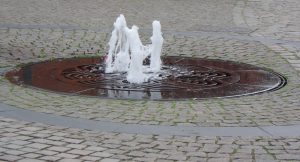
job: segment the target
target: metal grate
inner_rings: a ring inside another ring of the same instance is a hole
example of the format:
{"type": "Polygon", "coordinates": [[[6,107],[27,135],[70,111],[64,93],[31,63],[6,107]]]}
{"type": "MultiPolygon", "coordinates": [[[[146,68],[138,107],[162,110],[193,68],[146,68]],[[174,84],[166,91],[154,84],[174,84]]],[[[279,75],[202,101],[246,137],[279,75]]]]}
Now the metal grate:
{"type": "MultiPolygon", "coordinates": [[[[131,84],[126,79],[126,73],[114,73],[106,74],[104,71],[104,58],[89,58],[61,59],[37,63],[25,66],[21,70],[7,73],[7,78],[13,82],[32,86],[48,90],[82,95],[97,96],[108,98],[127,99],[149,99],[162,100],[196,98],[223,97],[241,96],[259,93],[281,88],[286,81],[281,75],[252,65],[228,61],[181,57],[164,57],[162,71],[156,74],[156,77],[150,78],[149,81],[141,84],[131,84]],[[20,79],[15,80],[16,76],[20,79]]],[[[149,64],[146,60],[144,64],[149,64]]]]}

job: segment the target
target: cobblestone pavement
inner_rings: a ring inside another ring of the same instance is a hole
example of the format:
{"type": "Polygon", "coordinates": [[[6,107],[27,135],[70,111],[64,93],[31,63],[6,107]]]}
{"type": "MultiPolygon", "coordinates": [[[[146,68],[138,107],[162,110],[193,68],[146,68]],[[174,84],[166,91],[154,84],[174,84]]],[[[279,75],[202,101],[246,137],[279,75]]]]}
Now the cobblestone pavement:
{"type": "Polygon", "coordinates": [[[42,124],[23,122],[5,118],[0,118],[1,123],[0,126],[1,130],[0,139],[0,159],[11,161],[35,161],[32,159],[44,161],[107,161],[111,162],[116,161],[193,161],[241,161],[245,162],[250,161],[296,161],[300,160],[300,138],[264,137],[266,138],[256,137],[208,137],[186,136],[165,136],[149,135],[127,134],[100,132],[96,132],[44,125],[42,124]]]}
{"type": "Polygon", "coordinates": [[[181,30],[198,30],[202,27],[208,29],[212,26],[217,28],[221,27],[225,29],[229,27],[234,27],[233,16],[229,16],[235,4],[235,0],[227,0],[223,1],[213,0],[208,2],[203,0],[177,1],[175,2],[167,0],[154,0],[150,2],[146,1],[130,1],[132,2],[123,1],[105,0],[89,1],[89,3],[83,3],[79,0],[71,1],[62,1],[54,0],[50,1],[46,0],[29,0],[25,3],[18,1],[1,0],[1,8],[0,15],[1,23],[6,24],[37,25],[35,24],[53,26],[57,25],[72,26],[76,26],[82,28],[98,28],[110,29],[117,16],[121,13],[125,15],[129,25],[135,24],[142,28],[152,28],[151,24],[154,19],[160,20],[164,29],[181,30]],[[212,19],[210,18],[214,15],[219,15],[212,19]]]}
{"type": "MultiPolygon", "coordinates": [[[[20,108],[76,118],[83,118],[98,121],[109,121],[119,123],[134,123],[144,125],[164,125],[226,127],[277,126],[300,124],[300,85],[299,81],[300,63],[300,2],[296,0],[202,0],[176,1],[164,0],[142,1],[88,1],[84,3],[78,0],[67,0],[63,1],[53,0],[29,0],[25,2],[16,0],[0,0],[0,102],[20,108]],[[215,99],[165,102],[145,101],[112,100],[64,95],[26,87],[22,87],[11,84],[4,78],[4,73],[8,70],[16,69],[26,63],[63,57],[89,57],[103,55],[106,51],[112,23],[121,12],[125,15],[129,24],[135,24],[140,26],[143,42],[149,42],[151,22],[155,19],[161,20],[165,40],[163,51],[163,55],[170,55],[230,60],[243,62],[271,69],[284,75],[288,80],[288,84],[283,88],[274,92],[238,98],[215,99]]],[[[300,147],[299,137],[221,137],[146,135],[90,131],[73,129],[26,122],[0,117],[0,159],[7,161],[31,161],[35,160],[54,161],[62,160],[69,161],[214,161],[300,161],[299,153],[300,147]]]]}
{"type": "Polygon", "coordinates": [[[258,0],[260,1],[252,0],[247,1],[238,3],[243,9],[243,15],[244,21],[247,26],[252,29],[257,29],[249,35],[256,36],[270,36],[279,39],[291,40],[300,41],[300,22],[299,17],[300,13],[299,9],[300,5],[296,0],[290,0],[286,1],[278,0],[258,0]]]}

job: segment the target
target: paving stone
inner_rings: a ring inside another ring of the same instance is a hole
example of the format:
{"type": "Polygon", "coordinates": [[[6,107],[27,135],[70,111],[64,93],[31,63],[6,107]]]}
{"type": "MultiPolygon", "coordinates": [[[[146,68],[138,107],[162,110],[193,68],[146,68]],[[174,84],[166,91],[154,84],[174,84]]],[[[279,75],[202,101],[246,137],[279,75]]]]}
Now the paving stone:
{"type": "Polygon", "coordinates": [[[208,162],[228,162],[231,160],[228,158],[210,158],[209,157],[208,162]]]}
{"type": "Polygon", "coordinates": [[[40,158],[41,160],[52,161],[56,161],[60,159],[61,159],[61,157],[49,156],[44,156],[40,158]]]}
{"type": "Polygon", "coordinates": [[[68,138],[69,139],[64,139],[64,141],[69,143],[73,143],[77,144],[82,142],[82,140],[80,140],[68,138]]]}
{"type": "Polygon", "coordinates": [[[196,152],[187,152],[187,156],[198,157],[207,157],[207,154],[203,152],[198,151],[196,152]]]}
{"type": "Polygon", "coordinates": [[[5,146],[3,146],[9,149],[20,149],[24,147],[20,145],[10,144],[5,146]]]}
{"type": "Polygon", "coordinates": [[[31,153],[28,153],[23,155],[22,156],[22,157],[31,158],[31,159],[35,159],[43,155],[39,154],[31,153]]]}
{"type": "Polygon", "coordinates": [[[21,159],[21,157],[20,156],[10,155],[1,155],[0,158],[0,160],[14,161],[21,159]]]}
{"type": "Polygon", "coordinates": [[[208,152],[207,157],[212,158],[229,158],[230,154],[230,153],[225,154],[227,153],[209,153],[208,152]]]}
{"type": "Polygon", "coordinates": [[[86,150],[97,151],[102,151],[107,150],[105,148],[93,146],[92,146],[85,148],[86,150]]]}
{"type": "Polygon", "coordinates": [[[292,154],[279,154],[275,156],[277,157],[276,158],[280,160],[300,160],[300,155],[292,154]]]}
{"type": "Polygon", "coordinates": [[[8,149],[1,148],[0,147],[0,152],[4,152],[8,149]]]}
{"type": "Polygon", "coordinates": [[[18,162],[46,162],[44,160],[40,160],[27,158],[26,159],[18,160],[18,162]]]}
{"type": "Polygon", "coordinates": [[[184,161],[188,158],[182,154],[180,155],[174,154],[169,156],[165,159],[175,160],[184,161]]]}
{"type": "Polygon", "coordinates": [[[104,158],[107,157],[111,157],[112,155],[112,154],[105,152],[98,152],[91,154],[91,156],[104,157],[104,158]]]}
{"type": "Polygon", "coordinates": [[[116,159],[104,158],[106,159],[103,159],[99,162],[119,162],[121,160],[116,159]]]}
{"type": "Polygon", "coordinates": [[[28,152],[33,152],[31,153],[39,151],[39,149],[35,149],[30,147],[24,147],[20,149],[21,151],[28,152]]]}
{"type": "Polygon", "coordinates": [[[102,158],[98,157],[89,156],[85,156],[81,158],[83,160],[94,161],[98,161],[102,158]]]}
{"type": "Polygon", "coordinates": [[[95,151],[81,150],[77,149],[73,149],[73,150],[67,152],[69,153],[79,155],[87,155],[92,153],[95,151]]]}
{"type": "Polygon", "coordinates": [[[60,153],[55,155],[57,157],[66,158],[75,159],[80,156],[78,155],[66,153],[60,153]]]}
{"type": "Polygon", "coordinates": [[[173,162],[174,160],[163,159],[159,159],[156,161],[161,162],[173,162]]]}
{"type": "Polygon", "coordinates": [[[25,153],[26,152],[15,150],[7,150],[5,151],[7,154],[14,155],[21,155],[25,153]]]}
{"type": "Polygon", "coordinates": [[[133,151],[128,154],[129,156],[140,157],[144,157],[145,155],[145,153],[141,151],[133,151]]]}
{"type": "Polygon", "coordinates": [[[70,144],[65,147],[67,147],[71,148],[82,149],[86,147],[87,147],[87,145],[75,144],[70,144]]]}
{"type": "Polygon", "coordinates": [[[49,156],[53,155],[58,154],[58,152],[47,150],[40,150],[36,152],[36,153],[44,155],[49,155],[49,156]]]}
{"type": "Polygon", "coordinates": [[[70,150],[71,150],[71,148],[63,147],[51,146],[53,147],[46,148],[49,150],[59,152],[64,152],[70,150]]]}
{"type": "Polygon", "coordinates": [[[17,141],[13,141],[11,142],[12,144],[21,145],[26,145],[30,143],[31,142],[26,141],[18,140],[17,141]]]}
{"type": "MultiPolygon", "coordinates": [[[[250,159],[236,159],[232,160],[232,162],[252,162],[254,160],[250,159]]],[[[257,159],[256,161],[258,161],[257,159]]]]}
{"type": "Polygon", "coordinates": [[[60,160],[58,161],[61,162],[82,162],[82,160],[76,159],[66,159],[68,158],[60,160]]]}
{"type": "Polygon", "coordinates": [[[26,146],[38,149],[43,149],[51,146],[49,145],[38,143],[33,143],[26,146]]]}

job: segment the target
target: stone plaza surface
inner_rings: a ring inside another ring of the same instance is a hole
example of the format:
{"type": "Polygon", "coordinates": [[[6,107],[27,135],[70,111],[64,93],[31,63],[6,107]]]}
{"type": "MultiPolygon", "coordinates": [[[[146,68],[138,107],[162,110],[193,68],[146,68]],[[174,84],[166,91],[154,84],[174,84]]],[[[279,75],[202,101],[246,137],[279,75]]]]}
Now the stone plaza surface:
{"type": "Polygon", "coordinates": [[[152,161],[263,161],[300,161],[300,135],[299,131],[300,115],[300,4],[299,0],[215,0],[207,1],[201,0],[179,1],[156,0],[150,1],[88,1],[70,0],[62,1],[30,0],[26,1],[10,0],[0,0],[0,152],[0,161],[152,161]],[[148,38],[151,34],[151,21],[156,19],[161,21],[165,41],[162,54],[170,56],[184,56],[228,60],[242,62],[274,70],[284,75],[289,82],[285,87],[277,91],[256,95],[233,98],[175,101],[145,101],[113,100],[88,97],[64,95],[32,88],[14,85],[8,82],[4,77],[5,72],[19,67],[27,63],[57,58],[101,56],[106,53],[113,22],[121,12],[125,15],[129,24],[135,24],[141,27],[140,33],[144,42],[149,42],[148,38]],[[84,124],[99,122],[99,127],[84,124]],[[184,132],[191,128],[201,131],[184,132]],[[66,123],[70,119],[79,125],[66,123]],[[247,128],[252,131],[241,134],[247,128]],[[160,128],[165,128],[172,133],[168,133],[160,128]],[[31,114],[22,116],[21,112],[31,114]],[[116,128],[124,126],[127,130],[116,128]],[[109,123],[107,129],[103,123],[109,123]],[[110,129],[113,125],[116,129],[110,129]]]}

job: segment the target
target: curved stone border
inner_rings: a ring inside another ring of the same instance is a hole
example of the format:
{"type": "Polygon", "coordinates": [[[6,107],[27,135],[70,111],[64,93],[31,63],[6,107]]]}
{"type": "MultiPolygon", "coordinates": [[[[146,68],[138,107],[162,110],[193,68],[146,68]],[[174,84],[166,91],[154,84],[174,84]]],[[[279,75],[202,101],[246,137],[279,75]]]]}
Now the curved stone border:
{"type": "Polygon", "coordinates": [[[170,135],[193,136],[244,136],[248,137],[255,136],[300,136],[300,125],[282,126],[275,126],[253,127],[201,127],[179,126],[163,126],[151,125],[131,124],[127,124],[111,122],[96,121],[83,119],[60,116],[49,114],[42,113],[29,110],[21,109],[11,106],[0,103],[0,108],[1,116],[21,120],[32,122],[37,122],[46,124],[66,127],[100,131],[119,133],[141,134],[170,135]]]}

